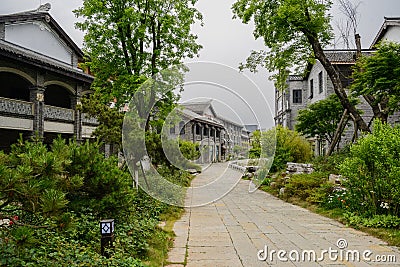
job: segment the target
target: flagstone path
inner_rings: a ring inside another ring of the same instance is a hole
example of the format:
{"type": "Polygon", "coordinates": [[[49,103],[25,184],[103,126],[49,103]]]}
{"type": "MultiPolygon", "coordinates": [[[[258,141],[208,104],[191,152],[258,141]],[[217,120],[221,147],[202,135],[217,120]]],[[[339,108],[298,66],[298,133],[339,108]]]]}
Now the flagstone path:
{"type": "MultiPolygon", "coordinates": [[[[294,205],[290,204],[259,190],[253,193],[248,192],[249,181],[240,180],[236,187],[224,197],[210,204],[199,207],[186,208],[184,216],[174,224],[175,237],[174,247],[169,253],[169,266],[206,267],[279,266],[327,266],[331,267],[344,266],[400,266],[400,253],[397,248],[388,246],[382,241],[364,233],[345,226],[333,220],[326,218],[294,205]],[[385,263],[379,262],[385,260],[385,263]]],[[[239,179],[240,173],[228,167],[226,163],[218,163],[211,166],[205,171],[194,179],[192,186],[200,186],[206,184],[215,177],[221,177],[225,179],[239,179]]],[[[186,203],[200,203],[202,198],[208,199],[204,192],[200,195],[193,195],[189,189],[187,196],[186,203]]]]}

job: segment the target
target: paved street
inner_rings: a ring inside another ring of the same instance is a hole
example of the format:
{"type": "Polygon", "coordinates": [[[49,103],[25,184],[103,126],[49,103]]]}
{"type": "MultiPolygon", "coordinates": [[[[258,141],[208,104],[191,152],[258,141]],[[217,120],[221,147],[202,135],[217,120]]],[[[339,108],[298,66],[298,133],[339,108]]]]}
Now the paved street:
{"type": "MultiPolygon", "coordinates": [[[[304,209],[284,202],[266,193],[259,190],[252,194],[248,193],[248,181],[241,180],[234,190],[221,199],[211,204],[200,207],[186,208],[186,212],[182,218],[175,223],[174,230],[177,235],[174,242],[174,247],[169,254],[170,266],[183,266],[194,267],[207,266],[228,267],[243,266],[340,266],[400,266],[400,254],[398,249],[386,245],[380,240],[359,231],[347,227],[333,220],[315,214],[304,209]],[[390,263],[378,263],[375,259],[390,260],[390,263]],[[360,255],[360,262],[356,259],[360,255]],[[396,262],[392,261],[396,256],[396,262]]],[[[219,163],[210,167],[193,181],[192,186],[199,186],[223,174],[222,179],[237,179],[242,174],[230,168],[226,169],[227,164],[219,163]]],[[[185,203],[199,202],[202,196],[192,194],[190,190],[185,203]]]]}

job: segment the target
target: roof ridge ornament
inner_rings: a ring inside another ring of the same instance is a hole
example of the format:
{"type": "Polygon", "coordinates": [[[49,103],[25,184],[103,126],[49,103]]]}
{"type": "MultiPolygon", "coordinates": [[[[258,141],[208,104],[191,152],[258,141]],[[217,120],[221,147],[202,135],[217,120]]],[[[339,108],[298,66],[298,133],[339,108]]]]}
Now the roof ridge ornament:
{"type": "Polygon", "coordinates": [[[46,3],[42,5],[41,5],[35,10],[32,12],[49,12],[51,8],[51,4],[50,3],[46,3]]]}

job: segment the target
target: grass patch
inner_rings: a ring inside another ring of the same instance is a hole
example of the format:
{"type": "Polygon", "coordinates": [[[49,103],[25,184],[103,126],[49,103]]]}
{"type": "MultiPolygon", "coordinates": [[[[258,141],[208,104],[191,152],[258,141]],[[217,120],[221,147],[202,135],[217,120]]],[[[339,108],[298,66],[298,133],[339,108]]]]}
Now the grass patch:
{"type": "Polygon", "coordinates": [[[173,227],[175,222],[180,219],[184,212],[183,208],[172,206],[168,207],[168,211],[160,215],[160,221],[165,224],[162,227],[158,226],[156,232],[149,240],[149,245],[148,258],[145,264],[151,267],[155,267],[164,266],[167,262],[168,252],[173,246],[173,242],[175,235],[173,231],[173,227]]]}

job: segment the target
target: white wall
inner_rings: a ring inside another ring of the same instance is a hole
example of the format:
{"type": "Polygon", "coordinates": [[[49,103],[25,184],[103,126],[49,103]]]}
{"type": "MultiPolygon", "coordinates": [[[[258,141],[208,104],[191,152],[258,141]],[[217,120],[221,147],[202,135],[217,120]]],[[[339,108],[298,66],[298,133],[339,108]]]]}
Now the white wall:
{"type": "Polygon", "coordinates": [[[18,24],[6,25],[5,30],[5,40],[12,43],[16,44],[34,51],[61,61],[66,63],[72,65],[72,53],[62,41],[50,28],[50,27],[41,22],[27,22],[22,24],[18,24]]]}
{"type": "Polygon", "coordinates": [[[306,92],[307,92],[306,98],[308,101],[308,103],[314,103],[321,100],[326,98],[328,96],[327,91],[327,87],[328,83],[327,74],[321,63],[317,60],[315,64],[313,66],[310,72],[307,82],[307,88],[306,92]],[[323,90],[321,94],[319,91],[319,79],[318,75],[322,70],[323,82],[323,90]],[[309,100],[310,94],[310,82],[312,78],[314,86],[313,94],[313,98],[309,100]]]}
{"type": "Polygon", "coordinates": [[[388,27],[388,29],[386,33],[383,38],[383,40],[387,40],[391,41],[400,42],[400,27],[388,27]]]}

